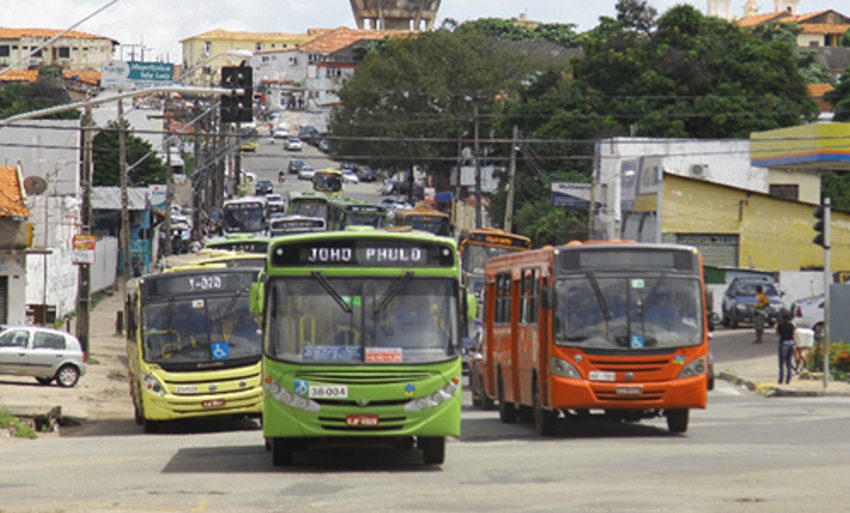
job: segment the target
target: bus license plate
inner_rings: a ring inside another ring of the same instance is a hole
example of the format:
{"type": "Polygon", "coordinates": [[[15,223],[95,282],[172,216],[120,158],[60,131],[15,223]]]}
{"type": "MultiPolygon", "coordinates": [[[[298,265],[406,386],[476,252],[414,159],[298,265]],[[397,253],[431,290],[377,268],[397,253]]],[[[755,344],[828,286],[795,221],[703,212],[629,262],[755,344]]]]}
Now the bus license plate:
{"type": "Polygon", "coordinates": [[[371,415],[347,415],[346,418],[346,426],[353,427],[374,427],[379,425],[379,417],[371,415]]]}
{"type": "Polygon", "coordinates": [[[202,402],[202,407],[207,408],[218,408],[222,407],[226,405],[226,399],[215,399],[213,400],[206,400],[202,402]]]}
{"type": "Polygon", "coordinates": [[[617,386],[617,395],[634,396],[642,395],[643,391],[643,387],[639,385],[631,385],[627,386],[617,386]]]}
{"type": "Polygon", "coordinates": [[[611,382],[615,381],[616,377],[615,372],[607,371],[590,371],[589,376],[590,380],[595,381],[600,381],[611,382]]]}
{"type": "Polygon", "coordinates": [[[310,385],[308,393],[310,398],[325,399],[344,398],[348,398],[348,389],[346,385],[310,385]]]}

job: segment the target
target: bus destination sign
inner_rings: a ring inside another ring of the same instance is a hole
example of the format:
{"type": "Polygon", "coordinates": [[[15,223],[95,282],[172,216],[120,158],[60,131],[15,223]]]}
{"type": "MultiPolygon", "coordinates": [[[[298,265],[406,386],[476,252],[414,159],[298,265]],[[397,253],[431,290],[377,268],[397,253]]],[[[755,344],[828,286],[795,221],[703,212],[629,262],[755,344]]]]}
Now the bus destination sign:
{"type": "Polygon", "coordinates": [[[226,242],[216,243],[208,247],[215,249],[251,253],[266,253],[268,249],[268,241],[230,241],[226,242]]]}
{"type": "Polygon", "coordinates": [[[146,279],[143,285],[144,292],[146,299],[166,298],[178,295],[203,295],[221,293],[231,293],[243,290],[249,290],[256,276],[256,270],[252,271],[245,271],[206,273],[165,273],[146,279]]]}
{"type": "Polygon", "coordinates": [[[318,267],[341,266],[384,267],[450,267],[454,265],[453,251],[446,245],[383,239],[351,239],[347,240],[322,240],[296,244],[279,245],[273,250],[272,261],[275,266],[288,267],[301,267],[314,266],[318,267]]]}

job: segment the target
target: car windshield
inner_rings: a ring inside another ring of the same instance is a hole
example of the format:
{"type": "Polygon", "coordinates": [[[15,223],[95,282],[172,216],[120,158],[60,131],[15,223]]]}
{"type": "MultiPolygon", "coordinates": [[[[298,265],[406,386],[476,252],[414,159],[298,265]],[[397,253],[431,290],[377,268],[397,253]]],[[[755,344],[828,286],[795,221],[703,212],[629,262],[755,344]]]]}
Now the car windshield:
{"type": "Polygon", "coordinates": [[[491,258],[517,251],[510,248],[488,246],[477,244],[465,244],[462,261],[462,266],[465,271],[480,274],[484,272],[485,265],[491,258]]]}
{"type": "Polygon", "coordinates": [[[618,350],[637,350],[680,347],[700,344],[702,340],[702,302],[699,281],[693,278],[653,277],[611,277],[588,273],[583,276],[558,279],[556,283],[556,308],[554,326],[557,344],[563,345],[618,350]]]}
{"type": "Polygon", "coordinates": [[[272,281],[269,312],[270,334],[265,351],[272,357],[294,361],[326,361],[360,363],[394,363],[439,361],[455,355],[458,335],[457,285],[452,280],[412,278],[411,274],[402,277],[359,279],[327,278],[317,273],[311,278],[276,279],[272,281]]]}
{"type": "Polygon", "coordinates": [[[736,295],[746,295],[755,296],[757,293],[757,287],[761,286],[764,293],[768,296],[779,296],[778,292],[772,284],[767,282],[749,282],[745,283],[740,283],[736,288],[736,295]]]}
{"type": "Polygon", "coordinates": [[[246,203],[242,204],[228,205],[224,207],[223,227],[226,232],[262,232],[265,228],[265,209],[261,203],[246,203]]]}
{"type": "Polygon", "coordinates": [[[243,292],[229,297],[185,298],[176,298],[171,301],[149,304],[143,307],[142,313],[145,360],[152,363],[169,364],[192,364],[225,363],[229,360],[237,360],[249,357],[259,357],[261,350],[261,341],[258,324],[249,311],[249,295],[243,292]]]}
{"type": "Polygon", "coordinates": [[[289,209],[289,215],[298,216],[326,218],[328,207],[326,202],[321,200],[315,199],[317,200],[300,200],[292,202],[289,209]]]}

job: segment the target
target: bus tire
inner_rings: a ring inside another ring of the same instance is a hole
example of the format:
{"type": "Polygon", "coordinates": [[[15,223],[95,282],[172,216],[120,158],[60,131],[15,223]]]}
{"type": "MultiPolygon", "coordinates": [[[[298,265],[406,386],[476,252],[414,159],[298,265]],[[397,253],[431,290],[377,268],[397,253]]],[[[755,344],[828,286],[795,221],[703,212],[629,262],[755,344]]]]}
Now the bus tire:
{"type": "Polygon", "coordinates": [[[443,464],[445,457],[445,437],[417,437],[417,445],[423,454],[423,460],[426,465],[438,465],[443,464]]]}
{"type": "Polygon", "coordinates": [[[287,466],[292,464],[295,450],[295,445],[292,440],[277,437],[279,438],[271,438],[272,458],[272,462],[274,466],[287,466]]]}
{"type": "Polygon", "coordinates": [[[498,408],[500,421],[504,423],[516,423],[518,417],[516,409],[512,404],[508,404],[504,397],[504,387],[501,378],[499,378],[498,387],[498,408]]]}
{"type": "Polygon", "coordinates": [[[134,401],[134,421],[136,425],[142,426],[144,423],[144,419],[142,413],[139,408],[134,401]]]}
{"type": "Polygon", "coordinates": [[[557,434],[558,428],[558,417],[556,412],[550,410],[544,409],[540,397],[539,389],[536,378],[533,387],[533,398],[534,406],[533,410],[535,429],[540,436],[553,436],[557,434]]]}
{"type": "Polygon", "coordinates": [[[688,430],[689,413],[689,409],[677,409],[675,410],[667,410],[665,413],[668,429],[672,433],[684,433],[688,430]]]}

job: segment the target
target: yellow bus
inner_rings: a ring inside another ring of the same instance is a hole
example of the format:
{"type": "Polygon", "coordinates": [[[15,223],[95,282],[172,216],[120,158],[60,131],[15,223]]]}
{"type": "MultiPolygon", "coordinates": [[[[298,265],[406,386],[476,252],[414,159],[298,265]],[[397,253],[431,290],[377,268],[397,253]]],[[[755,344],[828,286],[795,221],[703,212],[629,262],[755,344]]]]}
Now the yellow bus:
{"type": "Polygon", "coordinates": [[[161,273],[134,279],[127,285],[127,347],[130,393],[133,403],[135,420],[147,434],[158,431],[163,422],[193,418],[231,416],[260,416],[262,409],[261,364],[262,349],[258,323],[249,310],[250,289],[258,274],[258,269],[253,267],[227,267],[224,261],[218,263],[198,264],[170,269],[161,273]]]}

